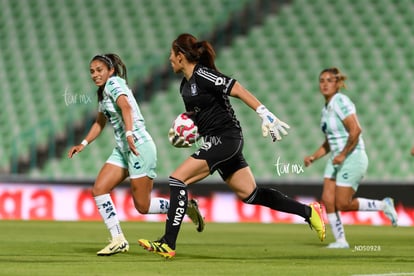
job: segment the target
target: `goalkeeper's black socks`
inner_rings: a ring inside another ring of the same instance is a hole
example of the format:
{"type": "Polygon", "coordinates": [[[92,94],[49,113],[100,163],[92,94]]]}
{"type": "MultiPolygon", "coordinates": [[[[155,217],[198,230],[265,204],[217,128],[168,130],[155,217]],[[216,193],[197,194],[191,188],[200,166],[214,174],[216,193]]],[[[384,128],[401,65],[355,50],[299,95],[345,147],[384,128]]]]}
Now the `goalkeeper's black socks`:
{"type": "Polygon", "coordinates": [[[311,215],[311,208],[308,206],[290,198],[279,191],[275,189],[269,188],[264,188],[256,187],[256,188],[249,197],[242,201],[249,204],[260,205],[268,207],[274,210],[280,211],[288,213],[295,214],[301,216],[306,219],[309,219],[311,215]]]}
{"type": "Polygon", "coordinates": [[[187,186],[181,181],[170,176],[169,178],[170,196],[170,206],[167,215],[165,230],[165,234],[162,239],[164,241],[169,245],[171,249],[175,249],[177,237],[184,217],[186,213],[188,201],[187,186]]]}

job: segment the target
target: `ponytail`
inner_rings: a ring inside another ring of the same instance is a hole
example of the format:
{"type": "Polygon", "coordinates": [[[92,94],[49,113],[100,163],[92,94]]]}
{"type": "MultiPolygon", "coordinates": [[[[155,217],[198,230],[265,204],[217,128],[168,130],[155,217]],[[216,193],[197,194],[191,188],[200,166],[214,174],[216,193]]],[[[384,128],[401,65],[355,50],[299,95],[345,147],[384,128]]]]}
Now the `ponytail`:
{"type": "Polygon", "coordinates": [[[193,35],[189,34],[181,34],[174,40],[172,44],[172,48],[175,54],[177,54],[180,52],[185,56],[188,61],[194,63],[198,63],[204,66],[218,71],[218,70],[215,64],[215,59],[216,55],[214,50],[212,46],[209,42],[205,41],[198,41],[193,35]]]}

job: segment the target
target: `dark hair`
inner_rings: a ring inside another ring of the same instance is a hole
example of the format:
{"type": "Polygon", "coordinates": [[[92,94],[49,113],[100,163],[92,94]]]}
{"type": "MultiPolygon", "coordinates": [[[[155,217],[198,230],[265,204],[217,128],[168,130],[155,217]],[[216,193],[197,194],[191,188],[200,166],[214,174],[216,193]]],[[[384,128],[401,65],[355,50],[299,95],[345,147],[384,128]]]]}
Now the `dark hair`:
{"type": "Polygon", "coordinates": [[[333,67],[329,68],[322,70],[320,74],[319,73],[319,77],[324,73],[328,72],[334,75],[338,84],[339,89],[342,88],[346,89],[347,87],[345,83],[345,81],[347,78],[347,76],[342,73],[337,67],[333,67]]]}
{"type": "Polygon", "coordinates": [[[184,55],[189,62],[199,63],[204,66],[218,71],[218,70],[215,64],[215,59],[216,55],[214,50],[212,46],[209,42],[205,41],[198,41],[193,35],[186,33],[180,35],[172,42],[172,48],[175,54],[177,54],[180,52],[184,55]]]}
{"type": "MultiPolygon", "coordinates": [[[[99,60],[106,64],[109,70],[113,68],[114,70],[114,74],[112,75],[118,76],[122,78],[127,82],[127,71],[126,66],[118,55],[113,53],[109,53],[105,54],[99,54],[94,56],[91,61],[99,60]]],[[[103,92],[104,86],[102,86],[97,88],[98,101],[101,101],[103,98],[103,92]]]]}

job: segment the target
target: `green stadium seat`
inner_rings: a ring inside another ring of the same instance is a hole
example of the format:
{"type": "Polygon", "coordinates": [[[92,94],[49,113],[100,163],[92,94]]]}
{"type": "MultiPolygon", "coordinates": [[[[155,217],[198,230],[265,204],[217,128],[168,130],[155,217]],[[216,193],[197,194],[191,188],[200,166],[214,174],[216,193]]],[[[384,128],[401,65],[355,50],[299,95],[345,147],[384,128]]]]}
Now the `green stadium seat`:
{"type": "MultiPolygon", "coordinates": [[[[322,68],[338,65],[348,76],[349,94],[357,102],[370,150],[371,164],[368,178],[385,179],[406,179],[410,178],[409,159],[404,158],[407,145],[404,141],[410,140],[414,132],[394,123],[402,120],[398,113],[404,113],[404,126],[409,125],[411,108],[406,94],[413,89],[412,61],[414,41],[412,34],[414,3],[410,0],[393,1],[386,4],[379,1],[352,1],[346,4],[324,0],[295,0],[280,7],[277,13],[267,16],[261,25],[256,26],[245,35],[235,40],[230,47],[219,51],[217,63],[222,71],[235,77],[292,126],[292,132],[282,146],[275,146],[265,139],[261,139],[255,114],[240,103],[237,104],[237,113],[245,129],[246,141],[245,152],[259,178],[272,179],[276,177],[274,169],[270,164],[277,154],[295,163],[307,153],[315,149],[314,141],[320,141],[319,118],[323,100],[318,91],[317,77],[322,68]],[[399,158],[403,161],[399,168],[390,164],[399,158]],[[398,129],[399,137],[393,137],[393,128],[398,129]],[[395,147],[392,151],[385,149],[384,145],[395,147]],[[378,129],[379,123],[389,126],[378,129]]],[[[0,65],[8,70],[0,71],[0,88],[12,102],[6,113],[0,112],[0,119],[7,118],[8,126],[13,128],[1,142],[1,149],[0,169],[8,166],[5,160],[14,156],[9,144],[23,133],[28,133],[49,123],[54,133],[65,133],[65,124],[84,121],[87,115],[96,110],[96,89],[88,77],[88,62],[95,53],[112,51],[119,53],[127,63],[130,80],[145,80],[152,70],[168,64],[169,45],[179,32],[188,31],[200,36],[207,35],[219,24],[225,23],[228,19],[227,15],[242,9],[250,0],[236,1],[232,0],[194,1],[190,4],[185,0],[164,1],[160,0],[144,1],[122,0],[117,2],[106,0],[99,2],[77,0],[71,1],[44,0],[25,5],[24,1],[6,1],[0,12],[0,30],[3,40],[11,43],[1,48],[0,65]],[[76,95],[93,95],[93,103],[66,105],[63,96],[65,89],[76,95]],[[116,34],[117,39],[112,39],[112,34],[116,34]]],[[[149,129],[157,144],[159,155],[159,177],[166,177],[188,153],[171,148],[165,136],[173,118],[184,109],[178,91],[178,78],[163,93],[159,93],[148,103],[140,103],[149,129]]],[[[88,149],[90,154],[80,163],[51,159],[43,170],[33,169],[34,176],[67,177],[94,177],[114,144],[112,134],[108,133],[88,149]],[[93,162],[94,158],[103,162],[93,162]]],[[[320,178],[322,164],[297,177],[320,178]]],[[[30,148],[30,140],[18,139],[22,154],[27,157],[30,148]]],[[[49,138],[43,133],[36,136],[41,145],[49,138]]]]}

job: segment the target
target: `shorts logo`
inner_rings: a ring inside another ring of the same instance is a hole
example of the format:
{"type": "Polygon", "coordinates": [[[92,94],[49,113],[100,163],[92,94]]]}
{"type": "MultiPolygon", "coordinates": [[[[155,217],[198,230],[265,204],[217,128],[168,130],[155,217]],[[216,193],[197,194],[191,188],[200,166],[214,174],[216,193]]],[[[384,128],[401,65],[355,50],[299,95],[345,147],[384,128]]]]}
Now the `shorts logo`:
{"type": "Polygon", "coordinates": [[[202,145],[201,149],[207,151],[212,147],[212,143],[210,142],[206,142],[202,145]]]}
{"type": "Polygon", "coordinates": [[[345,173],[341,176],[345,179],[348,179],[349,177],[348,173],[345,173]]]}
{"type": "Polygon", "coordinates": [[[133,166],[135,169],[140,169],[141,167],[139,163],[140,162],[135,162],[133,166]]]}

